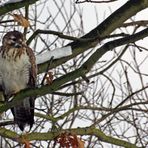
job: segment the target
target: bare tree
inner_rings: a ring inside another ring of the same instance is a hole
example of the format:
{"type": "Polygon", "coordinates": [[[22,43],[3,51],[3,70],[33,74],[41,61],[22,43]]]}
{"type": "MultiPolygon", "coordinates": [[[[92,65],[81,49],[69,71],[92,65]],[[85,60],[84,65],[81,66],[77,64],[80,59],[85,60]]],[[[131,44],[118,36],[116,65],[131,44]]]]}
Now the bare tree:
{"type": "Polygon", "coordinates": [[[15,96],[11,102],[6,103],[0,102],[0,112],[3,113],[2,117],[2,122],[0,122],[1,147],[21,147],[25,144],[26,147],[64,147],[82,148],[85,147],[117,147],[136,148],[148,146],[148,128],[147,124],[148,120],[147,114],[148,108],[147,78],[148,74],[147,67],[147,58],[148,58],[146,42],[136,42],[142,39],[147,40],[148,30],[147,28],[148,20],[136,20],[132,17],[148,7],[148,0],[130,0],[124,4],[95,27],[90,32],[86,33],[84,27],[88,25],[83,23],[83,12],[80,4],[89,2],[97,4],[103,3],[107,4],[116,0],[93,1],[65,0],[52,0],[54,1],[39,0],[25,1],[6,3],[0,6],[0,17],[1,39],[6,32],[14,29],[23,32],[26,37],[28,45],[33,49],[37,56],[48,50],[51,51],[56,48],[70,46],[72,50],[72,55],[58,59],[52,58],[48,61],[38,64],[38,87],[34,89],[27,89],[20,92],[15,96]],[[26,96],[37,96],[35,108],[35,123],[30,133],[20,134],[8,110],[18,102],[21,102],[26,96]],[[23,15],[26,20],[30,21],[30,26],[24,29],[13,19],[14,14],[23,15]],[[51,78],[51,70],[52,70],[54,78],[52,82],[51,78]],[[50,79],[45,80],[48,74],[50,79]]]}

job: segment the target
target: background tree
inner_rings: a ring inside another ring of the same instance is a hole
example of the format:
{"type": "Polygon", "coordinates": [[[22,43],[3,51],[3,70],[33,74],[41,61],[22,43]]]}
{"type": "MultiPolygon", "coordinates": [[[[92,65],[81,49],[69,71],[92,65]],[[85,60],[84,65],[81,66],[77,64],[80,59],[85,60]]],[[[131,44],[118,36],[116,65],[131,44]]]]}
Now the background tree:
{"type": "MultiPolygon", "coordinates": [[[[3,113],[0,129],[1,141],[1,147],[20,147],[25,144],[26,147],[71,147],[77,147],[81,148],[86,147],[125,147],[130,148],[147,147],[148,136],[148,128],[147,124],[148,120],[147,113],[148,108],[147,79],[147,42],[136,42],[142,39],[147,40],[148,31],[147,26],[147,20],[136,19],[136,14],[148,7],[148,0],[130,0],[124,4],[117,10],[109,15],[110,16],[103,20],[97,26],[87,33],[85,33],[85,24],[83,18],[82,3],[90,2],[100,6],[102,2],[108,5],[115,0],[102,1],[56,0],[51,1],[41,0],[33,0],[31,1],[24,1],[1,4],[0,13],[0,19],[1,37],[7,32],[14,29],[23,32],[26,37],[28,45],[33,49],[37,56],[48,50],[52,50],[58,47],[68,46],[72,48],[72,55],[58,59],[53,58],[38,65],[38,88],[31,90],[23,90],[15,96],[12,102],[4,103],[0,103],[0,112],[3,113]],[[38,96],[36,100],[35,115],[35,124],[30,133],[21,135],[11,119],[12,115],[7,110],[23,99],[26,96],[38,96]],[[14,17],[15,14],[22,15],[29,21],[31,25],[25,29],[19,25],[14,17]],[[53,82],[51,82],[51,73],[48,71],[52,69],[54,78],[53,82]],[[2,112],[7,111],[7,113],[2,112]]],[[[96,13],[96,21],[98,18],[99,13],[96,13]]]]}

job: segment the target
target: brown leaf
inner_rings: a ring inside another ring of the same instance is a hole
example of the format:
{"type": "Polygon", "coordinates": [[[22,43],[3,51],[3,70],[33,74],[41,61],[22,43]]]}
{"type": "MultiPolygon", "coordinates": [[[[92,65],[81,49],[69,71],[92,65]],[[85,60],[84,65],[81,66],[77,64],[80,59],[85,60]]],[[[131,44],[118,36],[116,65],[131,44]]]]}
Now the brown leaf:
{"type": "Polygon", "coordinates": [[[83,141],[78,137],[77,138],[78,144],[78,148],[84,148],[84,146],[85,142],[83,141]]]}
{"type": "Polygon", "coordinates": [[[14,21],[18,22],[18,24],[24,27],[25,27],[25,28],[30,26],[30,22],[21,15],[16,14],[12,14],[12,15],[14,19],[14,21]]]}
{"type": "Polygon", "coordinates": [[[31,141],[27,140],[27,132],[25,135],[21,135],[19,141],[20,139],[20,142],[24,144],[24,148],[32,148],[30,146],[30,142],[31,141]]]}
{"type": "Polygon", "coordinates": [[[29,141],[25,141],[25,145],[24,148],[31,148],[30,145],[29,141]]]}
{"type": "Polygon", "coordinates": [[[46,80],[45,84],[46,82],[49,86],[53,81],[53,73],[49,71],[46,75],[45,80],[46,78],[46,80]]]}
{"type": "Polygon", "coordinates": [[[76,134],[67,133],[65,132],[66,133],[62,133],[56,138],[56,142],[59,143],[61,148],[65,148],[63,147],[67,148],[71,147],[72,148],[84,148],[84,141],[83,141],[79,138],[78,138],[76,134]]]}

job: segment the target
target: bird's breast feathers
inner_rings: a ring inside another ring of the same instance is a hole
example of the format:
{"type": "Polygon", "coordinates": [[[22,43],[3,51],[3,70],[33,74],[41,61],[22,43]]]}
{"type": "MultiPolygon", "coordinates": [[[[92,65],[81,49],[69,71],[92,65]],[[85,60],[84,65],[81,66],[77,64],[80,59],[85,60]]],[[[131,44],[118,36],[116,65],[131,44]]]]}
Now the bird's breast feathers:
{"type": "Polygon", "coordinates": [[[21,54],[18,48],[18,50],[14,48],[15,49],[11,49],[8,51],[6,56],[3,56],[0,52],[0,83],[5,91],[6,94],[10,94],[15,93],[21,90],[22,89],[26,88],[29,80],[29,72],[31,65],[29,58],[26,51],[24,50],[21,54]]]}

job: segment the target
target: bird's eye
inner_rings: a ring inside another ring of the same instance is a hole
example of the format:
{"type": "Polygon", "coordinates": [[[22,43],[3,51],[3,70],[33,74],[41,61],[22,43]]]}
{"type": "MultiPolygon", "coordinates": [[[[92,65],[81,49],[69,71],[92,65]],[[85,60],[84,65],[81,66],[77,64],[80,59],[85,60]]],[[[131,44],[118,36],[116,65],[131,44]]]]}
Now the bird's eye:
{"type": "Polygon", "coordinates": [[[11,40],[15,42],[16,40],[17,39],[13,36],[9,38],[11,40]]]}
{"type": "Polygon", "coordinates": [[[16,38],[11,39],[14,41],[16,41],[16,38]]]}

